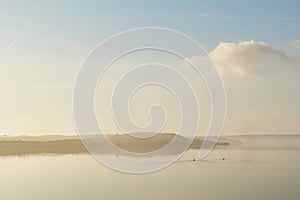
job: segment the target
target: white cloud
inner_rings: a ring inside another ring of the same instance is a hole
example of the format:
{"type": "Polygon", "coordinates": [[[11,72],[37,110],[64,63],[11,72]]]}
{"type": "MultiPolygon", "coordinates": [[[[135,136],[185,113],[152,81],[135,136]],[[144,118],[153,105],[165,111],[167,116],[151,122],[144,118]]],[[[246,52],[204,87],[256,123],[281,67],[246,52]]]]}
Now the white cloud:
{"type": "Polygon", "coordinates": [[[293,43],[294,47],[298,50],[300,50],[300,40],[294,40],[293,43]]]}
{"type": "Polygon", "coordinates": [[[260,73],[264,73],[268,72],[272,70],[278,70],[286,68],[291,68],[299,67],[299,60],[294,59],[289,57],[282,51],[274,48],[262,42],[258,42],[253,40],[251,41],[245,41],[238,43],[231,43],[227,42],[221,43],[212,51],[210,53],[211,57],[223,74],[224,73],[231,73],[241,75],[260,73]]]}

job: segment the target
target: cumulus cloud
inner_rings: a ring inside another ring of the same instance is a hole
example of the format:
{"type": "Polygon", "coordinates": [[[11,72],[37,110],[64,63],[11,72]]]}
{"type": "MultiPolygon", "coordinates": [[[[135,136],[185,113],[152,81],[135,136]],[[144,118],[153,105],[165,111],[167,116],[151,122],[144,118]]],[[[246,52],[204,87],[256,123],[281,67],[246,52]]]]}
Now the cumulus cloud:
{"type": "Polygon", "coordinates": [[[299,60],[289,57],[282,51],[274,48],[262,42],[256,42],[258,41],[244,41],[237,43],[232,43],[226,42],[220,43],[214,50],[209,53],[211,57],[223,74],[224,73],[230,73],[242,75],[249,74],[261,73],[265,73],[274,70],[280,70],[286,68],[292,68],[299,67],[299,60]]]}
{"type": "Polygon", "coordinates": [[[298,50],[300,50],[300,40],[294,40],[293,43],[294,47],[298,50]]]}

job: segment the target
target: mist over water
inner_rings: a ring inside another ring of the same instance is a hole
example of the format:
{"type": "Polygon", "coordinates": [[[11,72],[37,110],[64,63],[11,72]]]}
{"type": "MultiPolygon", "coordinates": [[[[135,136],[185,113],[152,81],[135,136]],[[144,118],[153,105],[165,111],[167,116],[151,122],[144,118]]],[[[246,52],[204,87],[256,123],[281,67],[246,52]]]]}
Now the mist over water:
{"type": "MultiPolygon", "coordinates": [[[[300,161],[299,136],[234,136],[235,140],[240,140],[240,145],[236,146],[215,148],[209,156],[202,160],[198,160],[198,150],[190,150],[171,166],[153,173],[134,175],[118,172],[107,167],[98,162],[90,155],[64,155],[56,156],[40,155],[20,157],[16,156],[6,156],[0,158],[0,188],[6,188],[0,192],[0,199],[20,200],[25,198],[34,200],[42,199],[49,200],[56,199],[60,200],[103,199],[141,199],[151,199],[155,198],[162,199],[209,199],[214,200],[233,199],[254,199],[258,200],[269,199],[297,199],[300,194],[298,187],[300,183],[300,175],[299,171],[300,161]]],[[[138,158],[112,154],[108,156],[129,162],[138,158]]],[[[139,162],[140,165],[156,165],[142,158],[139,162]]],[[[163,162],[167,155],[160,157],[156,162],[163,162]]]]}

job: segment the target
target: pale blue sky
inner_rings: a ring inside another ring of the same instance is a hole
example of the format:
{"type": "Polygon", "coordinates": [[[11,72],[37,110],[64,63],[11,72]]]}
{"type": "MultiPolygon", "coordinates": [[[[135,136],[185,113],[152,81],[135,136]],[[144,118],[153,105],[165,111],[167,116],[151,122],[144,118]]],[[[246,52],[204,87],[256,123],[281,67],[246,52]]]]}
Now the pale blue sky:
{"type": "MultiPolygon", "coordinates": [[[[150,26],[170,28],[180,31],[192,37],[204,46],[218,60],[221,54],[227,55],[228,51],[223,52],[216,48],[219,44],[224,42],[238,44],[243,41],[262,41],[270,48],[272,55],[278,50],[288,57],[287,65],[295,61],[299,66],[300,48],[300,5],[299,1],[193,1],[164,1],[160,0],[152,1],[135,1],[0,1],[0,80],[1,84],[0,117],[0,134],[41,134],[58,133],[75,134],[72,113],[72,87],[81,63],[91,49],[100,42],[113,34],[132,28],[150,26]]],[[[300,88],[298,79],[300,70],[287,68],[287,70],[265,74],[257,74],[241,77],[237,75],[224,75],[225,86],[227,86],[229,102],[228,122],[225,126],[225,132],[231,133],[240,132],[300,132],[299,117],[300,88]],[[260,123],[262,118],[267,118],[265,123],[260,123]],[[261,118],[254,117],[261,114],[261,118]]],[[[264,47],[255,42],[259,49],[264,47]]],[[[251,71],[247,66],[243,69],[251,71]]],[[[224,64],[224,59],[218,62],[224,64]]],[[[239,60],[234,61],[238,63],[243,62],[239,60]]],[[[278,59],[271,56],[269,59],[278,59]]],[[[225,50],[229,46],[224,45],[225,50]]]]}
{"type": "Polygon", "coordinates": [[[296,39],[300,33],[299,21],[300,23],[299,1],[227,1],[171,1],[137,1],[50,1],[46,2],[34,1],[2,1],[0,17],[1,28],[10,29],[10,33],[29,35],[41,35],[59,39],[66,42],[69,41],[81,45],[84,43],[97,41],[117,32],[131,28],[147,26],[158,26],[175,29],[186,33],[199,41],[209,49],[213,48],[221,41],[257,40],[266,42],[274,46],[279,46],[286,42],[296,39]]]}

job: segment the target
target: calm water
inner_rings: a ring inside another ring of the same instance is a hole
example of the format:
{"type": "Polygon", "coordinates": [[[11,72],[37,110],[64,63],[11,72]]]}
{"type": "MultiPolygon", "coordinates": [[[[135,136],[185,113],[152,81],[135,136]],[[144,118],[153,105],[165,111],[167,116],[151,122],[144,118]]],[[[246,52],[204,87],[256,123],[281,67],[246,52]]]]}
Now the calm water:
{"type": "MultiPolygon", "coordinates": [[[[0,158],[0,199],[9,200],[41,200],[79,200],[86,199],[90,200],[99,199],[201,199],[209,200],[220,199],[244,199],[299,199],[300,193],[299,187],[300,183],[300,160],[299,151],[273,151],[220,150],[216,150],[204,161],[198,162],[188,161],[178,162],[167,168],[154,173],[139,175],[126,174],[114,171],[104,166],[88,155],[76,156],[48,156],[12,157],[0,158]]],[[[197,152],[190,152],[184,156],[183,160],[189,160],[195,156],[197,152]]]]}

